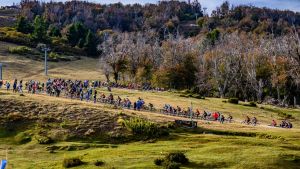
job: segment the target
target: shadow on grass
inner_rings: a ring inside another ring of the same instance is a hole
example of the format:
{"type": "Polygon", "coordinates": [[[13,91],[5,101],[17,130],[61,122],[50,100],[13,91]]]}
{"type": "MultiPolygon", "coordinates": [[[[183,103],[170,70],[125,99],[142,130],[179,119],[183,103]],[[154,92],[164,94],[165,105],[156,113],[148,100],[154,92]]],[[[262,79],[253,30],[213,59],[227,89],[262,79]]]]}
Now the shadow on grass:
{"type": "Polygon", "coordinates": [[[190,162],[189,164],[185,165],[185,167],[193,169],[197,168],[206,169],[219,168],[223,168],[230,167],[224,162],[216,162],[213,164],[202,163],[190,162]]]}
{"type": "Polygon", "coordinates": [[[291,154],[281,154],[280,156],[279,154],[278,160],[276,162],[276,166],[278,166],[278,168],[296,168],[294,169],[298,168],[299,169],[300,167],[300,156],[291,154]]]}
{"type": "Polygon", "coordinates": [[[208,129],[200,127],[198,127],[193,129],[185,128],[178,128],[174,130],[172,130],[173,133],[188,134],[213,134],[218,135],[235,136],[252,137],[254,137],[259,136],[257,135],[262,133],[251,132],[247,132],[231,131],[226,131],[216,130],[208,129]]]}
{"type": "Polygon", "coordinates": [[[264,139],[278,139],[282,140],[286,139],[281,136],[278,136],[265,133],[261,132],[252,132],[234,131],[227,131],[208,129],[200,127],[198,127],[193,129],[185,128],[178,128],[171,131],[171,133],[177,133],[181,135],[182,136],[184,136],[184,134],[210,134],[226,136],[231,136],[250,137],[256,137],[264,139]]]}

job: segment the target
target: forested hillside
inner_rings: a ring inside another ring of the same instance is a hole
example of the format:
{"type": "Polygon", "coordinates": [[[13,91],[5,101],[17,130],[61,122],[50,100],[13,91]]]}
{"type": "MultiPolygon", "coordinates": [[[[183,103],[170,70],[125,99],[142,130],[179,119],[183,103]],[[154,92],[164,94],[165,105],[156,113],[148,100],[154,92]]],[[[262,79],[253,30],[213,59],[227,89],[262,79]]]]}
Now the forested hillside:
{"type": "Polygon", "coordinates": [[[133,5],[114,4],[106,5],[77,1],[41,3],[37,1],[23,0],[18,20],[14,28],[0,28],[0,40],[21,44],[26,46],[35,47],[41,42],[51,46],[53,58],[68,53],[99,58],[104,73],[108,80],[123,83],[148,83],[152,86],[170,89],[186,89],[190,92],[199,94],[203,96],[224,97],[235,97],[239,99],[270,103],[280,105],[295,105],[300,103],[300,13],[248,6],[231,7],[229,3],[225,2],[213,12],[210,16],[206,14],[197,0],[190,3],[175,1],[162,1],[157,4],[133,5]]]}

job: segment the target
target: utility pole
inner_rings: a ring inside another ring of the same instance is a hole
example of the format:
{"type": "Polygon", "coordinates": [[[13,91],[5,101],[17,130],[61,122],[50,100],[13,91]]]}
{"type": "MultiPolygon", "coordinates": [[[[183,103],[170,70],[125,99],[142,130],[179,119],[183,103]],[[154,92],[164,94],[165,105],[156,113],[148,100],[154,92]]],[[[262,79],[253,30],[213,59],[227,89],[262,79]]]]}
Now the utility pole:
{"type": "Polygon", "coordinates": [[[3,80],[2,71],[3,64],[1,62],[0,64],[0,80],[3,80]]]}
{"type": "Polygon", "coordinates": [[[191,100],[190,114],[191,123],[193,120],[193,105],[191,100]]]}
{"type": "Polygon", "coordinates": [[[193,104],[191,100],[190,114],[190,116],[191,128],[194,128],[195,126],[193,120],[193,114],[194,116],[193,109],[193,104]]]}
{"type": "Polygon", "coordinates": [[[206,16],[207,15],[206,10],[207,12],[207,7],[204,7],[203,10],[204,10],[203,15],[206,16]]]}
{"type": "Polygon", "coordinates": [[[42,48],[42,51],[46,52],[44,53],[45,55],[45,59],[44,63],[45,61],[44,65],[45,69],[44,67],[45,71],[45,76],[48,76],[48,71],[47,58],[47,52],[50,51],[50,48],[47,48],[46,46],[42,48]]]}

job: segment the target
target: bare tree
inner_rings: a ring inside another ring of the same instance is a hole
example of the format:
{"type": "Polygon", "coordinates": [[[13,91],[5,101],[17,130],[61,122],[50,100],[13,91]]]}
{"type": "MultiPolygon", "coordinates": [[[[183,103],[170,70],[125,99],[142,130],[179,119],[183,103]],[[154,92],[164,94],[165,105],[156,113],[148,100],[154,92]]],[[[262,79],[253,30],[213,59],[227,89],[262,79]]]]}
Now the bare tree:
{"type": "MultiPolygon", "coordinates": [[[[117,83],[119,79],[120,73],[125,72],[127,68],[127,56],[129,52],[130,44],[127,33],[121,34],[122,33],[117,33],[114,35],[109,37],[98,47],[103,50],[102,51],[102,63],[109,65],[113,75],[115,82],[117,83]]],[[[107,66],[103,66],[104,70],[105,71],[107,70],[107,66]]]]}

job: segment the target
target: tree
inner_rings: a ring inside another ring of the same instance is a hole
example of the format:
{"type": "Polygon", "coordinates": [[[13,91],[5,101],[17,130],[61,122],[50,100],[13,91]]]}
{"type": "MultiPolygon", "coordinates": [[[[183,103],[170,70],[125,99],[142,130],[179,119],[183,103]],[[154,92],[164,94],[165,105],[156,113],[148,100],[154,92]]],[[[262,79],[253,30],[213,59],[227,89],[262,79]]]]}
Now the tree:
{"type": "Polygon", "coordinates": [[[16,26],[16,30],[19,32],[26,33],[24,34],[32,33],[33,28],[32,26],[25,17],[21,16],[18,20],[16,26]]]}
{"type": "Polygon", "coordinates": [[[58,27],[54,26],[51,26],[49,32],[49,36],[54,37],[61,37],[62,36],[60,31],[58,27]]]}
{"type": "Polygon", "coordinates": [[[69,28],[67,34],[66,34],[69,44],[73,47],[75,47],[77,45],[78,41],[77,33],[76,28],[74,24],[72,24],[69,28]]]}
{"type": "Polygon", "coordinates": [[[214,29],[214,30],[210,32],[206,35],[206,40],[207,38],[208,44],[209,44],[213,46],[216,42],[218,39],[219,41],[220,35],[220,31],[218,29],[214,29]]]}
{"type": "Polygon", "coordinates": [[[86,38],[86,36],[88,32],[85,26],[80,22],[75,22],[77,23],[72,24],[69,28],[66,35],[68,40],[72,47],[75,47],[76,45],[81,48],[84,47],[85,42],[86,38]]]}
{"type": "Polygon", "coordinates": [[[88,56],[96,56],[98,54],[97,49],[97,40],[94,34],[89,30],[86,36],[85,41],[84,48],[87,53],[88,56]]]}
{"type": "Polygon", "coordinates": [[[46,43],[48,39],[47,34],[47,26],[45,21],[41,16],[37,15],[35,18],[34,23],[34,30],[32,36],[35,41],[42,42],[46,43]]]}
{"type": "Polygon", "coordinates": [[[128,40],[128,34],[124,34],[118,33],[113,36],[108,37],[99,47],[102,51],[102,57],[101,59],[102,63],[106,64],[107,66],[105,66],[101,67],[107,69],[108,66],[109,66],[114,78],[115,82],[117,83],[120,77],[120,73],[124,73],[127,69],[128,62],[128,58],[127,58],[129,50],[129,46],[130,44],[128,40]]]}

